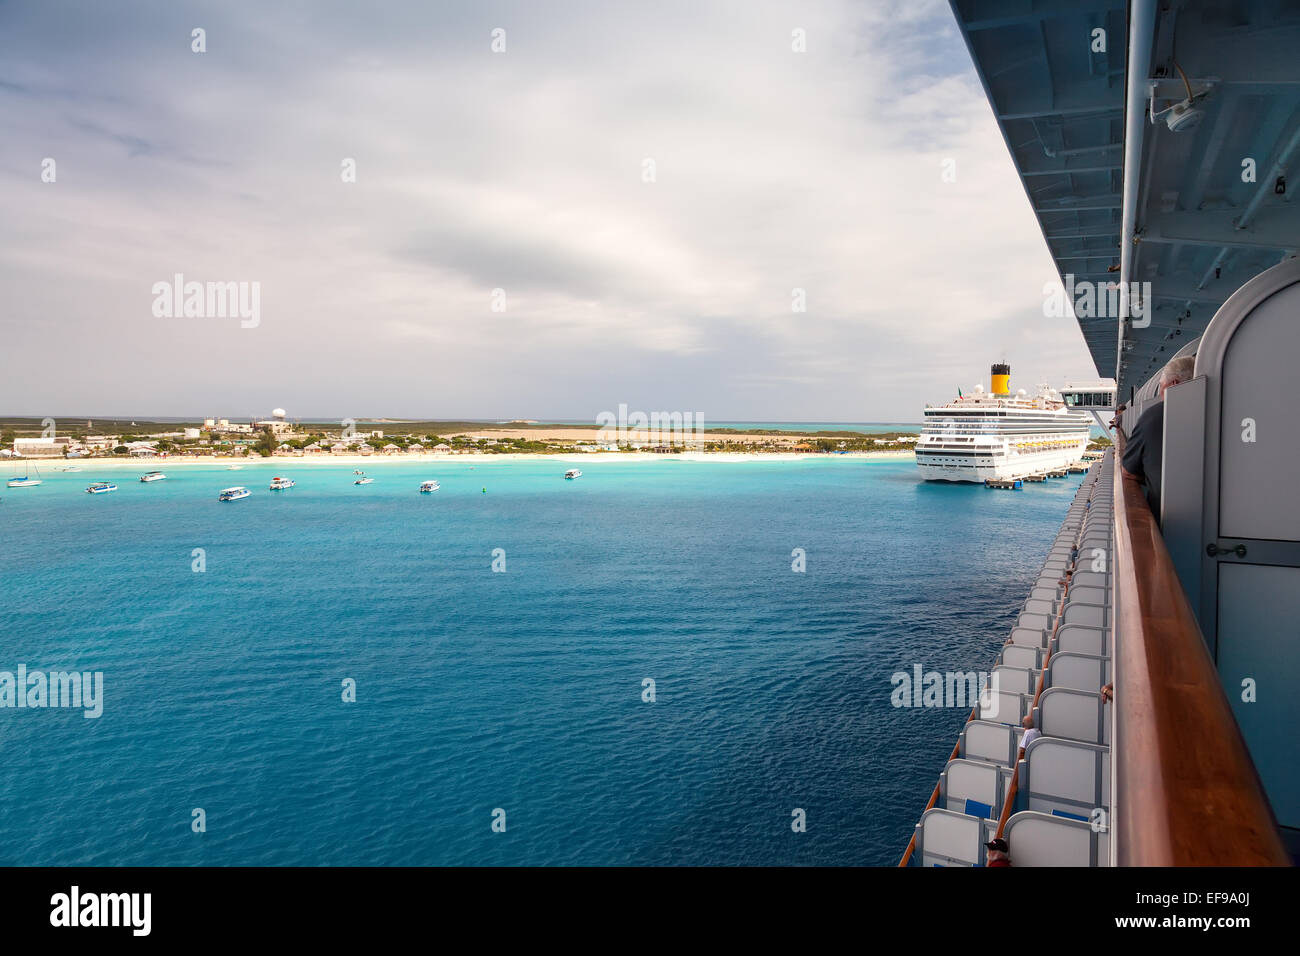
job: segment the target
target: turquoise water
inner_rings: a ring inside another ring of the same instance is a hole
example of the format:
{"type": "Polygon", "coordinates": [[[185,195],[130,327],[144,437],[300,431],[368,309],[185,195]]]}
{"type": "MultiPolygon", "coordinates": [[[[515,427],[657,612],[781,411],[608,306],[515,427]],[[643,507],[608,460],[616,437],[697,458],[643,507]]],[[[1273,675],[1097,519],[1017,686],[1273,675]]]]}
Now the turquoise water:
{"type": "Polygon", "coordinates": [[[918,482],[913,464],[833,458],[784,462],[583,462],[584,478],[563,481],[564,461],[368,463],[375,484],[356,488],[350,466],[273,464],[236,472],[185,465],[154,485],[114,469],[119,492],[92,497],[81,490],[100,473],[48,474],[41,488],[0,491],[1,669],[103,671],[104,715],[91,721],[78,710],[1,709],[0,864],[895,864],[966,716],[963,711],[893,709],[890,675],[918,663],[935,670],[987,669],[1064,514],[1078,477],[1011,492],[918,482]],[[216,492],[236,482],[254,489],[252,498],[219,505],[216,492]],[[282,472],[299,482],[290,492],[269,493],[265,481],[282,472]],[[191,832],[193,808],[206,810],[207,833],[191,832]],[[807,572],[791,572],[793,548],[806,549],[807,572]],[[343,679],[356,680],[357,703],[341,701],[343,679]],[[793,809],[806,810],[807,833],[791,831],[793,809]],[[506,810],[506,833],[491,831],[493,809],[506,810]],[[435,495],[415,493],[424,477],[442,481],[435,495]],[[494,548],[505,549],[506,573],[491,571],[494,548]],[[192,571],[194,548],[206,550],[206,572],[192,571]],[[656,701],[642,702],[643,678],[655,680],[656,701]]]}

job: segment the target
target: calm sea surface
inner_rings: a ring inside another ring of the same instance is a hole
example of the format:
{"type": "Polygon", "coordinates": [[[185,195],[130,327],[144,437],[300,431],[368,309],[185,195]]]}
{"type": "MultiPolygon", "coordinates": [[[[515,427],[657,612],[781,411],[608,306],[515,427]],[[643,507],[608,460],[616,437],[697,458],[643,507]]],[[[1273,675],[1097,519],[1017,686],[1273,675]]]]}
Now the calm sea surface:
{"type": "Polygon", "coordinates": [[[1067,509],[1078,476],[1008,492],[919,482],[912,463],[831,458],[791,462],[583,461],[584,478],[564,482],[564,461],[367,465],[375,484],[353,486],[352,466],[273,463],[239,470],[178,465],[165,482],[139,484],[136,470],[84,468],[78,475],[44,469],[42,487],[0,491],[0,669],[103,671],[103,717],[85,720],[80,710],[0,709],[0,864],[895,864],[966,716],[965,711],[893,709],[890,675],[918,663],[935,670],[987,670],[1067,509]],[[217,491],[236,482],[254,490],[250,499],[218,504],[217,491]],[[85,495],[86,483],[113,476],[118,493],[85,495]],[[271,494],[269,476],[285,473],[299,486],[271,494]],[[206,811],[207,833],[191,832],[193,808],[206,811]],[[793,809],[806,810],[807,833],[791,832],[793,809]],[[806,550],[806,573],[791,572],[794,548],[806,550]],[[341,700],[343,680],[356,681],[356,704],[341,700]],[[440,479],[439,493],[416,494],[423,478],[440,479]],[[491,830],[494,809],[506,811],[506,833],[491,830]],[[506,573],[493,573],[493,549],[504,549],[506,573]],[[205,551],[206,571],[192,571],[194,548],[205,551]],[[655,702],[642,701],[645,678],[654,679],[655,702]]]}

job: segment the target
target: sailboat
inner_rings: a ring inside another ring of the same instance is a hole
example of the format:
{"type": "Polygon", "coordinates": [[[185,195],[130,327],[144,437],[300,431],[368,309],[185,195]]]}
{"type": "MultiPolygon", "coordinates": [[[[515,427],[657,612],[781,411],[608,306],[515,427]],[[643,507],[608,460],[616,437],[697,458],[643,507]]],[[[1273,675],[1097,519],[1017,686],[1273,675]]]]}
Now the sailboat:
{"type": "Polygon", "coordinates": [[[39,475],[39,469],[36,469],[36,475],[32,476],[26,468],[23,476],[15,476],[10,478],[6,485],[11,488],[29,487],[41,485],[42,481],[39,475]]]}

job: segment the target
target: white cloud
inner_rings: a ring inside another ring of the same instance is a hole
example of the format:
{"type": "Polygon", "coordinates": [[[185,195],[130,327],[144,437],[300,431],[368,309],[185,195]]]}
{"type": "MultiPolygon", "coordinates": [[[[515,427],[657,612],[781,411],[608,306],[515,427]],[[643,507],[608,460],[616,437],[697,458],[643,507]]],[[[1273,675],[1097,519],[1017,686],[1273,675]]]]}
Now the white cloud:
{"type": "Polygon", "coordinates": [[[25,9],[0,40],[0,115],[13,133],[0,148],[7,230],[0,242],[0,326],[14,351],[34,354],[59,340],[73,357],[96,357],[57,380],[24,362],[12,371],[9,412],[191,413],[236,403],[435,416],[584,417],[624,400],[648,407],[704,409],[710,419],[907,419],[1004,356],[1029,378],[1092,374],[1077,328],[1041,317],[1041,287],[1053,274],[1042,240],[945,4],[823,3],[577,5],[545,11],[528,3],[455,10],[394,3],[369,19],[345,5],[246,12],[204,6],[210,53],[189,54],[185,14],[139,22],[87,5],[71,38],[61,17],[25,9]],[[171,275],[263,282],[263,323],[256,331],[149,317],[149,286],[171,275]],[[155,370],[146,382],[116,371],[145,355],[155,370]],[[58,184],[38,182],[42,156],[60,160],[58,184]],[[490,54],[487,31],[507,27],[508,53],[490,54]],[[357,159],[358,183],[339,182],[342,158],[357,159]],[[790,52],[792,28],[808,30],[808,53],[790,52]],[[792,288],[807,289],[808,312],[791,313],[792,288]],[[488,310],[494,287],[508,291],[507,313],[488,310]],[[942,159],[956,159],[957,182],[941,181],[942,159]],[[656,161],[657,182],[641,181],[643,159],[656,161]]]}

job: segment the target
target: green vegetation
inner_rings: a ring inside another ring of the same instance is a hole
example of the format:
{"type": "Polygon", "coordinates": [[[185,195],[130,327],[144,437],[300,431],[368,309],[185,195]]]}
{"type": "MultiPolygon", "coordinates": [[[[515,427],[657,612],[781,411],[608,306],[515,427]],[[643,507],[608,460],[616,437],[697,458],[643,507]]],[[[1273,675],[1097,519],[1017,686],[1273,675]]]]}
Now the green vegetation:
{"type": "Polygon", "coordinates": [[[264,457],[269,457],[279,445],[279,442],[269,427],[262,430],[257,441],[252,447],[256,451],[264,457]]]}
{"type": "MultiPolygon", "coordinates": [[[[596,424],[573,423],[414,421],[377,420],[356,422],[356,437],[343,438],[344,425],[331,422],[295,423],[293,433],[278,437],[269,427],[252,433],[247,423],[224,430],[203,428],[202,422],[72,418],[57,421],[57,435],[79,442],[93,435],[98,441],[87,454],[126,456],[129,442],[143,440],[154,442],[159,451],[172,455],[227,455],[254,452],[263,457],[272,456],[283,445],[297,453],[311,445],[319,445],[327,455],[333,444],[343,441],[351,451],[380,452],[389,444],[405,451],[418,444],[426,451],[443,444],[455,451],[494,454],[559,454],[596,451],[597,439],[607,445],[596,424]],[[186,430],[196,431],[195,437],[183,437],[186,430]],[[383,431],[383,437],[371,437],[371,431],[383,431]],[[527,428],[529,438],[517,434],[527,428]]],[[[741,453],[790,453],[910,452],[916,434],[915,430],[881,432],[768,430],[760,431],[738,428],[706,428],[711,438],[704,446],[665,444],[676,436],[664,435],[665,443],[641,442],[645,447],[619,446],[618,453],[661,451],[675,454],[694,451],[741,453]]],[[[40,436],[45,427],[41,418],[0,418],[0,445],[11,446],[15,438],[40,436]]]]}

